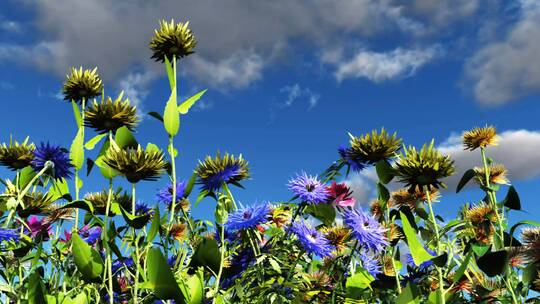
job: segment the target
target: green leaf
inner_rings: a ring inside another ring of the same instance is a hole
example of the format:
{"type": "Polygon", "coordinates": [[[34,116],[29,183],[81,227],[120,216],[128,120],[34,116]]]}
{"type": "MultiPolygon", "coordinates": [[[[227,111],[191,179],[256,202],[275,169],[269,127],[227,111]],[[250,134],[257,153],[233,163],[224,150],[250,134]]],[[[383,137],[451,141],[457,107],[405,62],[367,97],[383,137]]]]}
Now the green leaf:
{"type": "Polygon", "coordinates": [[[158,146],[152,143],[148,143],[145,150],[147,152],[160,152],[161,150],[158,146]]]}
{"type": "Polygon", "coordinates": [[[319,220],[326,226],[332,226],[334,222],[336,216],[336,212],[334,208],[331,204],[311,204],[306,207],[304,212],[313,216],[319,220]]]}
{"type": "Polygon", "coordinates": [[[81,128],[83,125],[82,119],[78,104],[74,101],[72,99],[72,106],[74,115],[76,122],[78,128],[81,128]]]}
{"type": "Polygon", "coordinates": [[[43,283],[40,275],[36,269],[28,276],[28,302],[26,303],[33,304],[43,304],[47,303],[46,298],[46,294],[45,287],[43,283]]]}
{"type": "Polygon", "coordinates": [[[135,216],[128,212],[121,206],[120,205],[120,210],[124,218],[128,225],[136,229],[140,229],[144,227],[148,222],[150,218],[150,214],[140,215],[139,216],[135,215],[135,216]]]}
{"type": "Polygon", "coordinates": [[[394,177],[394,170],[393,168],[388,161],[384,160],[382,160],[377,162],[375,167],[379,179],[382,184],[388,184],[394,177]]]}
{"type": "Polygon", "coordinates": [[[163,119],[162,115],[156,112],[153,111],[148,113],[149,116],[153,117],[159,121],[163,123],[163,119]]]}
{"type": "Polygon", "coordinates": [[[193,173],[187,184],[186,188],[184,192],[184,196],[187,197],[191,194],[193,188],[197,178],[197,174],[195,173],[193,173]]]}
{"type": "Polygon", "coordinates": [[[72,248],[74,260],[76,266],[78,271],[82,274],[83,278],[91,282],[101,282],[100,276],[103,272],[104,268],[103,261],[99,253],[95,250],[88,244],[75,232],[74,232],[72,236],[72,248]]]}
{"type": "Polygon", "coordinates": [[[268,259],[268,260],[273,270],[280,274],[281,274],[281,268],[279,264],[275,259],[271,258],[268,259]]]}
{"type": "Polygon", "coordinates": [[[190,263],[190,267],[196,269],[199,267],[209,268],[216,273],[218,273],[221,261],[220,251],[216,240],[203,238],[203,239],[197,247],[191,259],[190,263]]]}
{"type": "Polygon", "coordinates": [[[346,284],[347,296],[353,298],[358,298],[362,293],[365,289],[370,287],[370,285],[374,280],[373,276],[363,268],[359,266],[356,273],[347,279],[346,284]]]}
{"type": "Polygon", "coordinates": [[[77,200],[66,204],[59,208],[60,209],[69,209],[73,208],[82,209],[91,213],[95,212],[94,211],[93,205],[89,201],[83,200],[77,200]]]}
{"type": "Polygon", "coordinates": [[[82,168],[84,161],[84,129],[80,127],[73,141],[70,150],[70,157],[72,165],[78,170],[82,168]]]}
{"type": "Polygon", "coordinates": [[[173,299],[178,302],[185,303],[185,300],[172,272],[160,249],[156,248],[149,249],[147,256],[147,272],[148,288],[152,289],[156,297],[163,300],[173,299]]]}
{"type": "Polygon", "coordinates": [[[107,165],[103,160],[103,156],[101,156],[96,159],[95,163],[100,169],[101,174],[106,178],[109,179],[111,179],[121,174],[116,170],[107,165]]]}
{"type": "MultiPolygon", "coordinates": [[[[171,91],[174,90],[175,90],[176,86],[174,74],[174,69],[171,63],[168,59],[169,58],[165,58],[165,65],[168,78],[170,85],[171,91]]],[[[166,55],[165,57],[167,57],[166,55]]]]}
{"type": "Polygon", "coordinates": [[[63,178],[59,179],[57,179],[53,181],[52,185],[49,190],[49,194],[52,195],[53,198],[57,199],[64,198],[70,200],[71,200],[71,198],[67,181],[63,178]]]}
{"type": "Polygon", "coordinates": [[[476,256],[480,257],[482,256],[489,251],[490,247],[491,246],[484,245],[472,244],[472,249],[476,256]]]}
{"type": "Polygon", "coordinates": [[[440,267],[444,267],[446,264],[448,260],[448,255],[445,251],[444,253],[440,255],[433,258],[432,259],[433,263],[437,266],[440,267]]]}
{"type": "Polygon", "coordinates": [[[469,169],[464,173],[457,186],[456,193],[460,192],[465,185],[473,178],[475,177],[476,173],[474,169],[469,169]]]}
{"type": "Polygon", "coordinates": [[[503,205],[511,209],[516,210],[521,210],[521,205],[519,196],[517,192],[514,187],[515,186],[510,186],[508,190],[507,194],[504,200],[502,201],[503,205]]]}
{"type": "Polygon", "coordinates": [[[189,109],[193,106],[196,101],[197,101],[206,93],[207,89],[206,89],[197,93],[186,100],[179,106],[178,107],[178,112],[183,115],[188,113],[189,109]]]}
{"type": "Polygon", "coordinates": [[[413,284],[409,283],[408,283],[406,287],[402,290],[402,293],[397,296],[396,301],[397,304],[405,304],[416,303],[420,303],[420,293],[417,286],[413,284]]]}
{"type": "Polygon", "coordinates": [[[105,133],[103,134],[98,134],[88,141],[86,143],[84,146],[87,150],[92,150],[96,147],[94,146],[99,143],[104,137],[108,135],[109,134],[105,133]]]}
{"type": "Polygon", "coordinates": [[[130,130],[125,126],[123,126],[116,131],[116,133],[114,141],[120,148],[137,148],[138,144],[135,138],[130,130]]]}
{"type": "Polygon", "coordinates": [[[382,207],[386,208],[386,205],[390,197],[390,194],[388,190],[381,182],[377,183],[377,187],[378,199],[382,206],[382,207]]]}
{"type": "Polygon", "coordinates": [[[152,222],[149,231],[148,230],[147,240],[150,244],[154,239],[160,230],[161,225],[161,221],[159,208],[157,205],[154,209],[154,213],[152,222]]]}
{"type": "Polygon", "coordinates": [[[501,250],[499,251],[495,251],[486,253],[481,257],[477,259],[477,265],[487,276],[492,277],[499,275],[504,274],[506,270],[509,256],[507,250],[501,250]]]}
{"type": "Polygon", "coordinates": [[[203,300],[204,296],[204,278],[203,276],[204,274],[201,268],[196,273],[196,274],[190,277],[187,282],[190,292],[189,304],[201,304],[203,300]]]}
{"type": "Polygon", "coordinates": [[[165,129],[170,136],[174,136],[178,133],[180,122],[180,118],[179,114],[177,110],[177,101],[176,90],[172,90],[171,94],[169,98],[165,107],[163,116],[164,122],[163,122],[165,129]]]}
{"type": "Polygon", "coordinates": [[[432,259],[434,257],[429,254],[421,243],[418,238],[415,230],[411,226],[406,216],[401,212],[400,212],[403,228],[412,257],[415,265],[418,266],[427,261],[432,259]]]}
{"type": "MultiPolygon", "coordinates": [[[[19,176],[19,187],[20,189],[24,189],[33,178],[35,177],[36,173],[31,166],[27,166],[20,171],[19,176]]],[[[14,184],[16,184],[15,181],[14,184]]]]}

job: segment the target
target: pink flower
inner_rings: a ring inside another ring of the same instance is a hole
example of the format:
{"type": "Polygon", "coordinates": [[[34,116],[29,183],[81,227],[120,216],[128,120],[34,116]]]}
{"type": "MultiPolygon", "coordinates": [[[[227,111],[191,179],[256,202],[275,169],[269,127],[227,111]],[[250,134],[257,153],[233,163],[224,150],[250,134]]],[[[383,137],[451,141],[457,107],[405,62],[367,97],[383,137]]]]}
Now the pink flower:
{"type": "Polygon", "coordinates": [[[347,207],[352,207],[356,204],[356,200],[352,197],[352,192],[348,186],[344,183],[339,183],[339,184],[334,181],[328,188],[327,186],[327,191],[329,195],[327,202],[333,204],[334,206],[347,207]]]}
{"type": "Polygon", "coordinates": [[[28,220],[27,224],[30,229],[30,233],[33,238],[37,237],[37,236],[41,235],[47,238],[52,235],[52,228],[49,223],[44,222],[44,218],[40,219],[39,220],[37,216],[31,216],[28,220]]]}

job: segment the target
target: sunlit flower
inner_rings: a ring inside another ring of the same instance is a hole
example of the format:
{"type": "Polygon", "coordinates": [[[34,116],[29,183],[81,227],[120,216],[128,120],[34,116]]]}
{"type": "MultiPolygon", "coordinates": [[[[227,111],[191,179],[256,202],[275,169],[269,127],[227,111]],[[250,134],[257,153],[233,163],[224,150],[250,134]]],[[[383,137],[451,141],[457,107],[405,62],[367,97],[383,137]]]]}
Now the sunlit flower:
{"type": "Polygon", "coordinates": [[[170,234],[173,238],[179,241],[181,241],[185,238],[187,231],[187,227],[185,224],[181,223],[176,223],[178,224],[175,224],[171,227],[170,234]]]}
{"type": "Polygon", "coordinates": [[[0,228],[0,242],[5,241],[11,241],[18,242],[20,238],[19,233],[14,229],[12,229],[0,228]]]}
{"type": "MultiPolygon", "coordinates": [[[[109,198],[108,190],[104,190],[99,192],[91,192],[86,194],[84,198],[86,201],[90,202],[94,209],[94,214],[104,215],[106,211],[107,202],[109,198]]],[[[122,192],[120,188],[118,190],[111,192],[111,203],[115,202],[122,207],[128,211],[131,207],[132,199],[131,195],[126,192],[122,192]]],[[[110,210],[109,217],[115,214],[110,210]]]]}
{"type": "Polygon", "coordinates": [[[257,205],[240,208],[229,214],[227,222],[225,226],[226,229],[232,231],[254,228],[258,225],[267,221],[268,216],[271,211],[269,203],[265,203],[257,205]]]}
{"type": "Polygon", "coordinates": [[[121,173],[131,183],[136,183],[142,180],[157,180],[164,170],[166,164],[163,158],[164,156],[162,151],[158,150],[151,150],[147,151],[142,149],[140,145],[135,149],[130,148],[126,149],[122,149],[113,144],[107,151],[103,160],[107,165],[121,173]]]}
{"type": "Polygon", "coordinates": [[[496,213],[492,205],[483,203],[465,209],[464,218],[471,223],[470,227],[474,234],[475,239],[479,242],[485,244],[490,244],[493,237],[495,231],[493,224],[496,223],[497,219],[496,213]]]}
{"type": "Polygon", "coordinates": [[[46,240],[51,234],[52,236],[52,228],[49,223],[45,221],[45,218],[38,219],[38,217],[34,216],[32,216],[28,219],[27,224],[30,229],[30,233],[32,237],[32,238],[36,238],[37,236],[41,236],[45,238],[46,240]]]}
{"type": "Polygon", "coordinates": [[[324,184],[323,184],[318,180],[317,176],[308,176],[304,171],[301,175],[297,175],[297,177],[289,181],[288,186],[291,191],[299,198],[304,202],[316,204],[325,202],[328,198],[329,194],[324,184]]]}
{"type": "Polygon", "coordinates": [[[384,127],[379,134],[378,130],[374,130],[370,133],[357,137],[350,135],[350,153],[353,159],[360,161],[360,163],[374,164],[379,161],[388,159],[396,156],[396,152],[401,148],[401,139],[397,138],[396,132],[391,135],[386,132],[384,127]]]}
{"type": "Polygon", "coordinates": [[[496,145],[498,141],[496,130],[493,126],[487,126],[482,128],[475,128],[471,130],[464,133],[463,136],[463,141],[464,149],[473,151],[478,148],[484,148],[490,145],[496,145]]]}
{"type": "Polygon", "coordinates": [[[125,126],[130,130],[134,129],[139,121],[137,114],[136,106],[131,105],[128,99],[123,99],[123,91],[114,101],[109,97],[100,103],[94,101],[85,111],[85,115],[84,117],[86,126],[92,128],[99,133],[115,132],[118,129],[125,126]]]}
{"type": "Polygon", "coordinates": [[[271,213],[271,221],[278,227],[283,227],[290,219],[291,214],[290,209],[288,206],[278,206],[274,207],[271,213]]]}
{"type": "Polygon", "coordinates": [[[355,172],[359,172],[363,170],[368,164],[366,163],[362,160],[357,157],[356,156],[353,152],[351,148],[341,146],[339,147],[338,148],[338,152],[340,156],[342,161],[349,166],[349,168],[355,172]]]}
{"type": "Polygon", "coordinates": [[[521,232],[521,239],[525,249],[524,254],[533,262],[540,262],[540,227],[526,227],[521,232]]]}
{"type": "Polygon", "coordinates": [[[298,240],[306,252],[322,257],[330,256],[333,249],[329,241],[325,238],[323,234],[318,231],[314,228],[310,227],[303,221],[298,221],[293,223],[292,228],[292,232],[297,236],[298,240]]]}
{"type": "MultiPolygon", "coordinates": [[[[173,199],[173,184],[170,182],[167,186],[159,190],[157,194],[157,199],[159,202],[164,204],[170,207],[172,203],[173,199]]],[[[183,197],[185,196],[186,184],[184,181],[178,181],[176,184],[176,201],[177,203],[182,200],[183,197]]]]}
{"type": "Polygon", "coordinates": [[[333,180],[332,185],[326,188],[328,195],[327,201],[336,206],[345,207],[353,207],[357,201],[352,197],[352,192],[348,186],[344,183],[337,183],[333,180]]]}
{"type": "Polygon", "coordinates": [[[71,168],[72,168],[69,157],[69,153],[66,149],[56,145],[52,145],[48,143],[41,143],[34,152],[34,158],[31,164],[34,170],[37,172],[41,170],[45,167],[46,162],[50,161],[53,165],[50,171],[50,176],[56,179],[64,178],[68,178],[72,176],[71,168]]]}
{"type": "Polygon", "coordinates": [[[454,163],[449,156],[442,155],[439,151],[434,148],[434,140],[429,145],[425,144],[420,151],[411,146],[405,149],[404,154],[400,155],[396,163],[397,168],[396,173],[399,178],[399,181],[404,183],[413,190],[417,188],[421,189],[425,186],[438,188],[439,186],[446,187],[440,180],[453,174],[455,170],[454,163]]]}
{"type": "Polygon", "coordinates": [[[180,23],[176,23],[172,19],[170,23],[163,20],[160,23],[160,30],[155,30],[155,34],[150,43],[150,47],[153,52],[152,58],[158,61],[164,62],[166,57],[170,61],[172,61],[173,57],[180,58],[187,56],[193,53],[196,45],[196,40],[190,28],[188,28],[190,22],[180,23]]]}
{"type": "MultiPolygon", "coordinates": [[[[509,180],[507,178],[507,171],[504,165],[500,164],[495,164],[488,167],[488,173],[489,181],[490,185],[497,184],[509,184],[509,180]]],[[[475,175],[475,179],[478,184],[482,186],[487,186],[486,181],[486,171],[484,167],[474,167],[475,175]]]]}
{"type": "Polygon", "coordinates": [[[79,69],[71,67],[71,74],[67,76],[66,80],[63,86],[62,92],[64,95],[64,100],[70,101],[72,100],[76,102],[81,103],[83,99],[86,100],[100,95],[103,87],[101,79],[97,73],[97,67],[91,70],[87,69],[83,70],[82,66],[79,69]]]}
{"type": "Polygon", "coordinates": [[[238,185],[240,181],[249,178],[248,162],[243,159],[242,154],[237,158],[233,155],[227,153],[223,156],[218,152],[215,158],[207,156],[204,161],[200,161],[195,171],[198,177],[198,183],[201,184],[203,189],[210,191],[216,191],[220,189],[224,183],[238,185]]]}
{"type": "Polygon", "coordinates": [[[359,258],[361,262],[363,268],[375,278],[378,274],[382,273],[382,269],[381,265],[379,261],[373,253],[365,250],[361,250],[359,256],[359,258]]]}
{"type": "Polygon", "coordinates": [[[362,209],[356,209],[352,210],[348,210],[343,214],[344,222],[352,231],[353,235],[365,249],[370,249],[377,253],[382,251],[388,244],[386,236],[386,229],[373,217],[363,212],[362,209]]]}
{"type": "MultiPolygon", "coordinates": [[[[390,202],[398,208],[402,206],[408,206],[411,211],[415,211],[416,206],[419,202],[423,202],[429,200],[424,189],[413,189],[401,188],[391,193],[391,197],[390,202]]],[[[429,198],[432,203],[439,201],[440,193],[437,188],[431,187],[429,194],[430,194],[429,198]]]]}
{"type": "Polygon", "coordinates": [[[0,165],[4,166],[12,170],[18,170],[31,165],[31,161],[33,160],[34,156],[35,145],[32,143],[28,143],[29,139],[28,137],[21,143],[14,141],[10,138],[9,144],[3,143],[0,146],[0,165]]]}
{"type": "Polygon", "coordinates": [[[324,235],[331,245],[335,247],[337,252],[340,253],[344,252],[346,248],[346,245],[349,239],[351,234],[351,230],[342,226],[334,226],[332,227],[324,227],[321,231],[324,235]]]}

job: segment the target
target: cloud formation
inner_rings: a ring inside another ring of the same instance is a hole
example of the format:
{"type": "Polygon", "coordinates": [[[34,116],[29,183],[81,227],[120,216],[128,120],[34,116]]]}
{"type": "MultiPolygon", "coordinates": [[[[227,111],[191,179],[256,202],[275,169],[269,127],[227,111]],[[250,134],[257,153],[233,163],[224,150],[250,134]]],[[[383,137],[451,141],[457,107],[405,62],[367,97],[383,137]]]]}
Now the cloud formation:
{"type": "Polygon", "coordinates": [[[280,89],[280,92],[285,93],[287,97],[284,103],[281,104],[282,106],[287,107],[291,106],[299,100],[306,100],[308,104],[308,109],[313,108],[318,102],[320,98],[320,95],[314,92],[309,88],[305,87],[301,87],[298,83],[293,84],[295,85],[286,86],[280,89]]]}

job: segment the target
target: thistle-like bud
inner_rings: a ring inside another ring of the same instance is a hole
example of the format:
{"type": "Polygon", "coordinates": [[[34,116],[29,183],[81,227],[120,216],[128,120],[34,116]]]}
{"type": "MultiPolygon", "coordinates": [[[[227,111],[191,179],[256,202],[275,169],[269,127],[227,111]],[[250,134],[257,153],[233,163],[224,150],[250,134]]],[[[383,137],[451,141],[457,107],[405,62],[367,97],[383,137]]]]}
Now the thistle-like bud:
{"type": "Polygon", "coordinates": [[[100,133],[114,132],[118,129],[125,126],[130,130],[133,131],[139,121],[136,108],[130,104],[129,99],[123,99],[123,92],[121,92],[119,96],[113,101],[111,97],[109,97],[100,103],[94,101],[89,108],[85,109],[85,126],[92,128],[97,132],[100,133]]]}
{"type": "Polygon", "coordinates": [[[193,50],[196,45],[196,40],[189,26],[189,21],[184,23],[176,23],[172,19],[170,23],[164,20],[160,21],[160,22],[160,28],[155,30],[155,34],[150,43],[150,47],[153,53],[152,58],[157,61],[164,62],[166,57],[169,61],[173,61],[173,57],[182,58],[195,52],[193,50]]]}
{"type": "Polygon", "coordinates": [[[362,163],[374,164],[381,160],[385,160],[396,156],[396,152],[400,149],[402,141],[397,137],[396,133],[391,135],[386,132],[384,128],[379,132],[375,129],[370,133],[357,137],[350,135],[350,145],[349,156],[362,163]]]}
{"type": "Polygon", "coordinates": [[[35,144],[31,143],[28,143],[29,139],[28,137],[21,143],[17,142],[10,138],[9,144],[3,143],[0,146],[0,165],[4,166],[12,170],[17,170],[22,169],[30,165],[34,157],[35,144]]]}
{"type": "Polygon", "coordinates": [[[498,141],[496,130],[493,126],[487,126],[482,128],[475,128],[471,130],[464,133],[463,136],[463,141],[464,149],[472,151],[478,148],[484,148],[490,145],[496,145],[498,141]]]}
{"type": "Polygon", "coordinates": [[[79,69],[75,68],[71,68],[71,74],[66,76],[66,80],[63,86],[62,92],[64,95],[64,100],[70,101],[72,100],[76,102],[81,103],[83,99],[86,100],[101,95],[103,86],[102,81],[97,72],[97,67],[91,70],[87,69],[83,70],[82,66],[79,69]]]}
{"type": "Polygon", "coordinates": [[[105,154],[103,160],[107,165],[121,173],[131,183],[136,183],[142,180],[157,180],[158,178],[163,172],[166,165],[164,158],[163,152],[159,150],[151,150],[147,151],[142,149],[140,145],[135,149],[131,148],[125,149],[121,149],[113,142],[105,154]]]}

